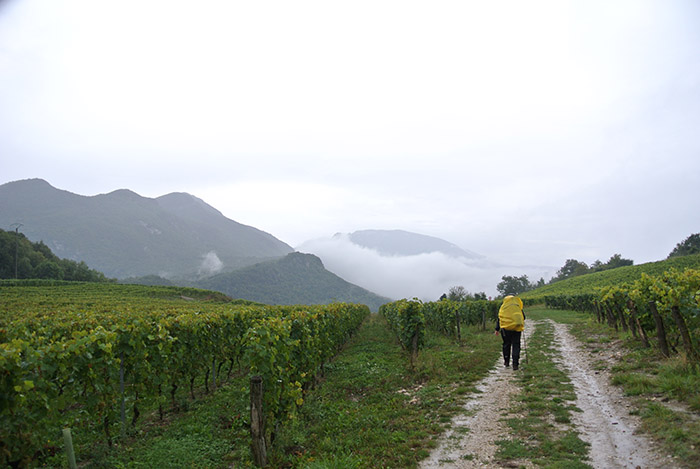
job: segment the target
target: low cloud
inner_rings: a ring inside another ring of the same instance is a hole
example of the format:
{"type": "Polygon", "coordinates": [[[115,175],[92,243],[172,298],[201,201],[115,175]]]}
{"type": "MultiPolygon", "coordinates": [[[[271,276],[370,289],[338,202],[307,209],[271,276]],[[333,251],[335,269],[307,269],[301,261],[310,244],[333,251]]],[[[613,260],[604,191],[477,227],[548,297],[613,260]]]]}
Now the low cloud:
{"type": "Polygon", "coordinates": [[[497,294],[496,286],[503,275],[528,275],[531,281],[551,275],[551,269],[546,267],[523,267],[499,265],[485,259],[479,260],[451,257],[439,252],[409,256],[383,256],[375,250],[359,246],[351,242],[345,234],[331,239],[321,239],[309,241],[298,247],[297,250],[313,254],[321,258],[326,268],[347,281],[367,289],[375,293],[395,299],[416,297],[428,301],[436,300],[452,286],[461,285],[470,293],[484,292],[491,297],[497,294]]]}
{"type": "Polygon", "coordinates": [[[206,276],[213,275],[219,273],[222,269],[224,264],[218,257],[214,251],[210,251],[202,256],[202,261],[199,267],[198,272],[199,276],[206,276]]]}

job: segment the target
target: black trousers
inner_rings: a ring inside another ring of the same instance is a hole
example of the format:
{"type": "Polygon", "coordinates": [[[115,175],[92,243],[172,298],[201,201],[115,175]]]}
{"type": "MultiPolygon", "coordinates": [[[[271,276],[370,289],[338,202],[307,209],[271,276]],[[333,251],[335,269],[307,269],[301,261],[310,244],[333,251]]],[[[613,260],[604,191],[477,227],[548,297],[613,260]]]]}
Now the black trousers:
{"type": "Polygon", "coordinates": [[[500,330],[503,341],[503,352],[504,362],[508,364],[512,356],[512,362],[515,367],[519,366],[521,334],[521,331],[514,331],[502,329],[500,330]]]}

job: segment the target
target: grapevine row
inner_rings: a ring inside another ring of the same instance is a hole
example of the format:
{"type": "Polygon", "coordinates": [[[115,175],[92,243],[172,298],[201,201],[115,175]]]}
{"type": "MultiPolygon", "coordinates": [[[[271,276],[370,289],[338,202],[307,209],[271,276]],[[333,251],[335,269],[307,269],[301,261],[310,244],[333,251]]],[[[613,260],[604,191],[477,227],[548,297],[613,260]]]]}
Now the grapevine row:
{"type": "Polygon", "coordinates": [[[217,306],[195,311],[193,307],[150,311],[126,310],[119,312],[60,311],[26,316],[31,319],[3,325],[0,347],[0,465],[26,465],[45,449],[56,446],[61,427],[87,425],[87,421],[98,421],[110,443],[112,432],[124,415],[123,406],[128,406],[134,423],[140,414],[139,407],[146,398],[161,406],[174,397],[177,389],[188,389],[192,397],[195,378],[216,387],[216,376],[237,366],[262,377],[265,384],[264,403],[270,430],[303,402],[302,387],[310,381],[325,361],[329,360],[356,329],[369,312],[365,305],[334,304],[326,306],[303,307],[217,306]]]}
{"type": "Polygon", "coordinates": [[[651,346],[650,336],[655,335],[658,348],[662,355],[668,357],[681,344],[686,357],[691,363],[700,364],[700,334],[700,271],[689,269],[682,272],[672,269],[654,277],[643,273],[640,279],[635,282],[601,288],[593,294],[544,296],[545,304],[550,308],[568,309],[595,314],[598,321],[616,329],[621,328],[639,338],[645,346],[651,346]]]}
{"type": "Polygon", "coordinates": [[[496,301],[477,300],[473,301],[460,301],[444,300],[424,303],[416,299],[411,300],[404,299],[380,306],[379,312],[387,319],[388,324],[397,337],[403,349],[410,353],[412,368],[418,352],[423,346],[426,328],[436,331],[444,335],[461,340],[461,327],[481,324],[484,329],[486,320],[495,320],[500,303],[496,301]]]}

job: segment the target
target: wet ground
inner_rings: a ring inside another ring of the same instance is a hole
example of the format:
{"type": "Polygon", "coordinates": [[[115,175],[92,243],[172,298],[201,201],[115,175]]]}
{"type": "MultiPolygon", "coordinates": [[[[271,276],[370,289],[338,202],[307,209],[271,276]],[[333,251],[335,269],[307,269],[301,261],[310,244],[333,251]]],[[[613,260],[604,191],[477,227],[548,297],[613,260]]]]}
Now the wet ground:
{"type": "MultiPolygon", "coordinates": [[[[555,330],[554,345],[563,359],[559,360],[558,367],[567,373],[574,386],[576,394],[575,405],[583,411],[572,416],[573,423],[581,438],[590,444],[588,463],[595,468],[607,469],[622,468],[676,468],[672,459],[662,454],[653,442],[638,432],[639,421],[630,414],[630,405],[619,389],[611,385],[608,373],[595,367],[593,357],[568,331],[568,326],[547,319],[555,330]]],[[[453,420],[451,427],[443,437],[439,446],[420,466],[424,469],[445,468],[503,468],[503,462],[496,460],[497,445],[496,440],[508,439],[509,429],[501,417],[509,412],[508,406],[519,391],[518,372],[504,366],[500,359],[497,364],[477,386],[479,392],[469,396],[464,407],[464,413],[453,420]]],[[[534,330],[543,321],[530,321],[524,333],[526,342],[534,330]]],[[[536,467],[529,461],[509,461],[507,467],[536,467]]]]}

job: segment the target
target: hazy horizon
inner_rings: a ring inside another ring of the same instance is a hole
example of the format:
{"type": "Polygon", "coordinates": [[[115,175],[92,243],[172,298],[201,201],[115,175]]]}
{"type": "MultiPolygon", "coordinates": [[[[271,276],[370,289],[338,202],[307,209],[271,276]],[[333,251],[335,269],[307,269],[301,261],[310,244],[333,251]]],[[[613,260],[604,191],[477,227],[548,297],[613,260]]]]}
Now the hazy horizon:
{"type": "Polygon", "coordinates": [[[6,0],[0,4],[0,183],[42,177],[55,187],[86,196],[126,188],[149,198],[184,191],[204,200],[232,220],[264,230],[295,248],[307,241],[365,229],[400,229],[441,238],[502,264],[560,266],[570,257],[589,264],[618,253],[638,264],[665,258],[677,243],[700,230],[700,18],[700,3],[689,0],[661,2],[620,1],[446,2],[356,2],[342,5],[318,1],[252,3],[133,1],[118,2],[6,0]]]}

